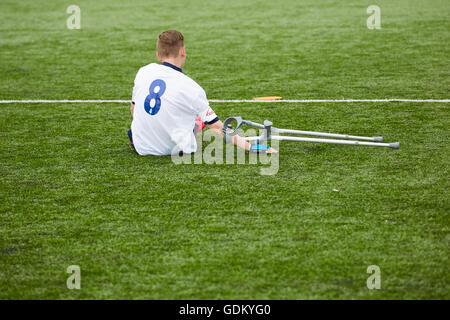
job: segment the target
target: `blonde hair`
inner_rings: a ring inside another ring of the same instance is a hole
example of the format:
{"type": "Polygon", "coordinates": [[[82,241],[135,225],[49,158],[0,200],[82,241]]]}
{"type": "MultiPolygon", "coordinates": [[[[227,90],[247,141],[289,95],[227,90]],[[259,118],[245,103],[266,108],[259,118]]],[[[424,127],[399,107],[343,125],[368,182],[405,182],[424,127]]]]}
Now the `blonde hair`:
{"type": "Polygon", "coordinates": [[[175,30],[168,30],[161,33],[158,38],[157,45],[157,50],[159,54],[162,58],[173,57],[177,57],[179,53],[179,49],[184,45],[184,39],[183,35],[179,32],[175,30]]]}

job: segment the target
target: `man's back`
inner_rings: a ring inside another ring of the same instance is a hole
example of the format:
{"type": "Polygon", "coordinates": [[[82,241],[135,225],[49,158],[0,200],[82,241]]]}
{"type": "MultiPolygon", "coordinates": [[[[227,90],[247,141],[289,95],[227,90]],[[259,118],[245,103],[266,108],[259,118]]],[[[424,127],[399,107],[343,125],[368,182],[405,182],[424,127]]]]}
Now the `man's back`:
{"type": "Polygon", "coordinates": [[[141,68],[136,76],[132,100],[135,104],[133,121],[131,127],[134,145],[138,153],[142,155],[168,155],[182,151],[186,153],[195,152],[197,147],[193,131],[197,114],[205,113],[209,106],[204,90],[193,80],[182,73],[180,69],[168,63],[158,64],[152,63],[141,68]]]}

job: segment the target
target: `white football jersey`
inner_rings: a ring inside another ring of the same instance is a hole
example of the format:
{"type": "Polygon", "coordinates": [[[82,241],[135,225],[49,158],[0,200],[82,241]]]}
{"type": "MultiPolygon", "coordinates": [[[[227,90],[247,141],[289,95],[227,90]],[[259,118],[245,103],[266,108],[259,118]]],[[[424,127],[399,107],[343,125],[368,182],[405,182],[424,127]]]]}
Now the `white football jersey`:
{"type": "Polygon", "coordinates": [[[177,154],[181,151],[185,153],[191,153],[196,151],[197,145],[194,133],[195,120],[198,115],[205,124],[211,124],[219,120],[214,112],[210,107],[204,90],[193,80],[181,72],[179,68],[165,62],[161,64],[152,63],[140,69],[135,77],[132,99],[135,105],[133,120],[131,126],[132,136],[135,149],[141,155],[166,155],[177,154]]]}

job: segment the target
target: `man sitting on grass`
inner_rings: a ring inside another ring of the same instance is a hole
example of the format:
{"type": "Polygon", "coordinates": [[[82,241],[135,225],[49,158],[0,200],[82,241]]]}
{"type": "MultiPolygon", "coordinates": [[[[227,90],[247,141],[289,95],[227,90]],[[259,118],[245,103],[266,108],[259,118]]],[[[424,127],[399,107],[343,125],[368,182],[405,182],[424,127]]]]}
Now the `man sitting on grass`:
{"type": "MultiPolygon", "coordinates": [[[[167,155],[183,153],[187,154],[195,152],[197,148],[195,134],[200,131],[206,126],[219,136],[223,136],[222,123],[210,107],[204,89],[193,80],[182,72],[186,58],[183,35],[179,32],[174,30],[168,30],[159,35],[157,42],[157,57],[161,64],[152,63],[141,68],[135,78],[131,104],[130,108],[133,120],[128,134],[132,145],[139,155],[167,155]]],[[[237,135],[233,137],[233,143],[239,147],[249,150],[252,145],[241,137],[237,135]]]]}

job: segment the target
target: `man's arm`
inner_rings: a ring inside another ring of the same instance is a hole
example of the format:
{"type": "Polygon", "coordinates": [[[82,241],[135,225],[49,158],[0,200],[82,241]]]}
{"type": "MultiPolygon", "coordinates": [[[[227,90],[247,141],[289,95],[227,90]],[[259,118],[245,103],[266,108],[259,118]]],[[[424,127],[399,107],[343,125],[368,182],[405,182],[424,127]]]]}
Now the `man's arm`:
{"type": "MultiPolygon", "coordinates": [[[[235,145],[248,151],[250,150],[251,144],[238,135],[234,135],[232,140],[235,145]]],[[[217,135],[223,138],[224,133],[223,132],[223,125],[222,121],[219,120],[210,125],[207,125],[209,129],[210,129],[217,135]]]]}
{"type": "Polygon", "coordinates": [[[130,107],[130,111],[133,118],[134,116],[134,109],[135,103],[133,102],[131,102],[130,107]]]}
{"type": "MultiPolygon", "coordinates": [[[[206,97],[206,95],[203,90],[200,101],[203,101],[203,104],[208,106],[204,111],[199,114],[201,121],[205,123],[208,127],[210,129],[217,135],[223,138],[224,133],[223,132],[223,123],[219,119],[213,110],[209,106],[206,97]]],[[[251,144],[239,136],[235,135],[232,140],[235,145],[248,151],[250,150],[251,144]]]]}
{"type": "MultiPolygon", "coordinates": [[[[233,144],[248,151],[250,150],[251,146],[251,144],[246,140],[238,135],[234,135],[236,136],[232,136],[232,140],[233,144]]],[[[209,129],[210,129],[217,135],[223,138],[224,133],[223,132],[223,125],[222,121],[219,120],[210,125],[207,125],[209,129]]],[[[275,153],[279,152],[275,149],[271,148],[266,152],[269,153],[275,153]]]]}

